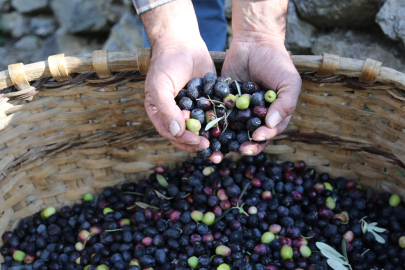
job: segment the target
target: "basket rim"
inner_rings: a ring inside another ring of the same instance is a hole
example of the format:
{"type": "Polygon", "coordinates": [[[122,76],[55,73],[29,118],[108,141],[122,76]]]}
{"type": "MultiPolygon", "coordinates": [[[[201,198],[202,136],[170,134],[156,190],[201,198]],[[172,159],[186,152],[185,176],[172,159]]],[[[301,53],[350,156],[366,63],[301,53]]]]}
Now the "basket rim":
{"type": "MultiPolygon", "coordinates": [[[[405,74],[394,69],[386,67],[380,67],[382,63],[371,59],[363,60],[342,57],[331,55],[338,59],[334,70],[336,74],[344,75],[350,77],[359,77],[364,74],[368,61],[370,60],[380,64],[374,71],[375,75],[375,81],[386,84],[389,84],[401,89],[405,90],[405,74]]],[[[8,70],[0,71],[0,90],[8,87],[15,86],[21,91],[21,87],[13,76],[13,70],[17,66],[19,69],[18,79],[26,84],[37,79],[49,77],[56,77],[54,70],[52,73],[52,62],[49,61],[55,57],[51,55],[48,60],[24,65],[20,63],[19,64],[9,65],[8,70]]],[[[146,56],[149,60],[144,63],[139,59],[143,49],[138,49],[137,51],[123,52],[109,52],[105,50],[105,63],[110,72],[121,72],[145,70],[145,68],[142,64],[147,65],[146,70],[149,64],[150,54],[146,56]]],[[[87,54],[76,56],[71,56],[57,55],[59,58],[58,63],[60,71],[62,66],[66,74],[80,73],[97,72],[94,54],[101,51],[97,50],[92,54],[87,54]]],[[[299,72],[317,72],[322,68],[325,61],[325,55],[332,56],[329,54],[321,55],[291,55],[291,59],[299,72]]],[[[221,68],[226,56],[226,52],[209,52],[217,68],[221,68]]]]}

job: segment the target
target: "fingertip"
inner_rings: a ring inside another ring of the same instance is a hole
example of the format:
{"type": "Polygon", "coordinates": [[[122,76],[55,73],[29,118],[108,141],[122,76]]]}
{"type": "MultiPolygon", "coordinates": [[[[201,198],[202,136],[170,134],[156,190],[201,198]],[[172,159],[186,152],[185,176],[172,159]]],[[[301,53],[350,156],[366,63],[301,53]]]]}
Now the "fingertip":
{"type": "Polygon", "coordinates": [[[244,155],[250,156],[254,156],[260,153],[261,152],[269,145],[270,141],[266,141],[266,142],[260,144],[251,142],[246,142],[242,144],[240,148],[240,152],[244,155]]]}
{"type": "Polygon", "coordinates": [[[209,159],[216,164],[220,163],[223,160],[224,156],[221,152],[218,151],[213,153],[212,154],[208,159],[209,159]]]}
{"type": "Polygon", "coordinates": [[[204,137],[200,136],[198,137],[200,137],[200,141],[199,146],[201,149],[205,149],[209,147],[210,145],[210,144],[209,140],[204,137]]]}
{"type": "Polygon", "coordinates": [[[265,141],[271,138],[272,137],[268,135],[273,131],[265,126],[263,126],[259,128],[252,134],[252,139],[255,141],[265,141]]]}

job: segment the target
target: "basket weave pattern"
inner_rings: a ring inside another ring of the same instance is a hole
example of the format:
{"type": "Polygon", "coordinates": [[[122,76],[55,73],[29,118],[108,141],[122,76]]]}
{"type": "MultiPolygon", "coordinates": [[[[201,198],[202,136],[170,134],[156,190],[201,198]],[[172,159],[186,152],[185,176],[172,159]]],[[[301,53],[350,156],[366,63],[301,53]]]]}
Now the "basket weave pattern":
{"type": "MultiPolygon", "coordinates": [[[[117,185],[127,181],[137,181],[147,176],[157,164],[172,168],[189,157],[189,153],[178,150],[157,134],[147,116],[143,106],[145,77],[149,64],[151,53],[148,49],[140,49],[136,52],[112,53],[101,51],[79,57],[51,56],[48,61],[27,65],[18,64],[10,65],[8,71],[0,72],[0,151],[0,234],[15,227],[20,219],[27,217],[48,206],[60,207],[74,204],[86,193],[98,194],[104,187],[117,185]]],[[[381,66],[381,62],[370,59],[362,61],[325,54],[321,56],[290,56],[304,79],[297,108],[285,133],[277,136],[264,151],[276,160],[304,160],[319,172],[328,172],[332,177],[343,176],[349,179],[358,179],[363,185],[405,195],[405,133],[401,131],[405,128],[405,74],[381,66]]],[[[220,70],[226,53],[211,52],[216,67],[220,70]]]]}

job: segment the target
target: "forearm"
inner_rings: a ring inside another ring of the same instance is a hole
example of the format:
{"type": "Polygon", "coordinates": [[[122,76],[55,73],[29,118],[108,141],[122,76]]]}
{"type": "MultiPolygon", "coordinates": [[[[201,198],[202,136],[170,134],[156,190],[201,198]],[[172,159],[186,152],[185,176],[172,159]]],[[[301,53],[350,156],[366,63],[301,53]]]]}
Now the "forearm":
{"type": "Polygon", "coordinates": [[[233,39],[243,39],[243,41],[252,42],[257,42],[263,39],[267,39],[280,41],[284,43],[286,27],[286,19],[288,4],[288,0],[232,0],[232,26],[234,35],[233,39]]]}
{"type": "Polygon", "coordinates": [[[167,43],[171,41],[180,42],[187,42],[194,39],[201,39],[199,32],[198,25],[194,9],[191,0],[177,0],[140,14],[153,49],[157,45],[158,45],[162,42],[167,43]]]}

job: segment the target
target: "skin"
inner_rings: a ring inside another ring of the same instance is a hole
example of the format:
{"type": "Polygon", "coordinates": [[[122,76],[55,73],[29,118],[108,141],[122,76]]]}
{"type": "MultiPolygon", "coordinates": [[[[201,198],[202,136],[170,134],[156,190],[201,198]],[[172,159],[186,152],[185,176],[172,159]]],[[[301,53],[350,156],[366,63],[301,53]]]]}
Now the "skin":
{"type": "MultiPolygon", "coordinates": [[[[208,72],[216,72],[206,46],[200,35],[197,21],[191,0],[177,0],[146,12],[141,15],[152,46],[152,57],[145,84],[145,106],[148,115],[160,134],[177,147],[189,152],[197,152],[209,147],[209,141],[191,132],[186,130],[184,118],[174,99],[180,90],[194,77],[202,77],[208,72]]],[[[286,128],[296,105],[301,83],[300,77],[292,62],[284,45],[286,18],[288,0],[275,0],[271,1],[259,0],[233,0],[232,4],[233,20],[232,18],[233,40],[226,57],[222,71],[222,76],[242,81],[254,81],[266,89],[273,89],[277,90],[286,87],[291,87],[280,92],[277,99],[270,108],[265,118],[266,126],[261,127],[252,134],[252,138],[257,141],[264,141],[260,144],[249,142],[242,144],[240,152],[245,155],[257,155],[270,143],[270,139],[279,134],[286,128]]],[[[210,158],[213,162],[218,163],[223,159],[223,153],[215,152],[210,158]]]]}

